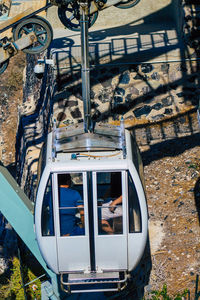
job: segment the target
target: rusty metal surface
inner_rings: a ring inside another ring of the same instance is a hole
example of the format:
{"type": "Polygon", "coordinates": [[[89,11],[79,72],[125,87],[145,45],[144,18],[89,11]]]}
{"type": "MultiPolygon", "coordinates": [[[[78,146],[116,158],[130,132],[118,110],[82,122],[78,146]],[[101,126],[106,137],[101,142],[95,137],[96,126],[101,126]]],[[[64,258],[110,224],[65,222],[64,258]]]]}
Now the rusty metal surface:
{"type": "MultiPolygon", "coordinates": [[[[21,0],[17,2],[17,4],[16,6],[14,0],[10,10],[9,17],[13,17],[19,14],[24,12],[26,10],[30,8],[32,8],[34,12],[35,11],[45,6],[46,4],[46,0],[42,0],[38,1],[39,0],[31,1],[25,1],[21,0]]],[[[41,16],[45,17],[46,15],[46,11],[42,12],[41,16]]]]}
{"type": "Polygon", "coordinates": [[[46,12],[47,8],[51,6],[51,4],[46,4],[46,1],[42,0],[43,1],[21,1],[17,2],[17,6],[15,2],[13,2],[10,8],[9,14],[7,18],[0,19],[0,30],[1,38],[6,37],[4,36],[11,37],[12,37],[12,35],[11,28],[18,24],[21,20],[26,19],[26,17],[31,17],[37,14],[41,16],[46,17],[46,12]]]}
{"type": "Polygon", "coordinates": [[[26,48],[31,45],[38,40],[34,32],[32,32],[26,35],[14,42],[12,44],[12,41],[6,49],[5,50],[2,46],[0,49],[0,63],[2,63],[9,59],[11,57],[17,54],[19,50],[24,50],[22,49],[26,48]]]}
{"type": "Polygon", "coordinates": [[[0,48],[0,63],[2,63],[10,58],[10,54],[2,48],[0,48]]]}
{"type": "Polygon", "coordinates": [[[31,45],[38,40],[37,39],[37,38],[34,32],[32,32],[28,34],[19,39],[14,43],[12,43],[16,46],[17,50],[21,50],[25,48],[26,48],[31,45]]]}
{"type": "Polygon", "coordinates": [[[18,21],[24,17],[34,12],[33,8],[30,8],[12,18],[7,20],[0,24],[0,31],[12,24],[18,21]]]}

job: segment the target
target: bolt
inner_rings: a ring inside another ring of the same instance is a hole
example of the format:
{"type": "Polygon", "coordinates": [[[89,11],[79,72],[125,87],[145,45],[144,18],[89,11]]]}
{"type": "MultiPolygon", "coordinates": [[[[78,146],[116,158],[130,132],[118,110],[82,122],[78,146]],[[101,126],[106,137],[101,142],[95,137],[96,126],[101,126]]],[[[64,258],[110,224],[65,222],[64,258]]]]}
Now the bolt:
{"type": "Polygon", "coordinates": [[[11,54],[15,53],[14,52],[14,48],[10,46],[8,49],[8,53],[11,54]]]}
{"type": "Polygon", "coordinates": [[[32,43],[35,39],[35,35],[31,35],[30,38],[30,39],[32,43]]]}

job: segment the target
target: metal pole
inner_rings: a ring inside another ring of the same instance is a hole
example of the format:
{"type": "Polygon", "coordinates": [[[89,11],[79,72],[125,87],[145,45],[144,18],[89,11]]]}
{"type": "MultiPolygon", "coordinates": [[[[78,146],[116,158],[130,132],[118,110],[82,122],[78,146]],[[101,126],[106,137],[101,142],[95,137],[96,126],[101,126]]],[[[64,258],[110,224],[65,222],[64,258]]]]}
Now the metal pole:
{"type": "Polygon", "coordinates": [[[84,131],[86,132],[90,131],[91,125],[91,113],[90,92],[90,78],[89,59],[89,55],[88,34],[88,1],[87,1],[80,3],[81,17],[80,23],[81,27],[81,55],[82,67],[81,71],[82,81],[82,92],[84,111],[84,131]]]}

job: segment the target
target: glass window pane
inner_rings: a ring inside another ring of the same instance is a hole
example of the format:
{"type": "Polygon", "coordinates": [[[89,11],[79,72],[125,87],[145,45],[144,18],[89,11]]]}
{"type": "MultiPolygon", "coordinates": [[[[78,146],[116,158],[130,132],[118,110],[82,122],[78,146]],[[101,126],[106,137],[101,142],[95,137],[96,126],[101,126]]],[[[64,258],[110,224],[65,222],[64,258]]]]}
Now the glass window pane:
{"type": "Polygon", "coordinates": [[[82,173],[65,173],[63,174],[58,174],[58,182],[59,202],[59,206],[60,228],[60,232],[61,236],[71,236],[84,235],[85,233],[84,211],[83,198],[83,178],[82,173]]]}
{"type": "Polygon", "coordinates": [[[105,234],[123,234],[122,206],[122,191],[121,176],[121,172],[97,172],[97,198],[98,204],[97,202],[98,214],[98,232],[100,235],[105,234]]]}
{"type": "Polygon", "coordinates": [[[54,234],[54,229],[53,212],[53,208],[52,189],[52,183],[51,174],[48,180],[44,195],[42,210],[41,222],[42,236],[53,236],[54,234]]]}
{"type": "Polygon", "coordinates": [[[129,172],[128,177],[128,196],[129,202],[128,200],[129,206],[129,232],[132,233],[141,232],[142,228],[141,216],[141,212],[140,207],[138,195],[133,181],[131,176],[129,172]]]}

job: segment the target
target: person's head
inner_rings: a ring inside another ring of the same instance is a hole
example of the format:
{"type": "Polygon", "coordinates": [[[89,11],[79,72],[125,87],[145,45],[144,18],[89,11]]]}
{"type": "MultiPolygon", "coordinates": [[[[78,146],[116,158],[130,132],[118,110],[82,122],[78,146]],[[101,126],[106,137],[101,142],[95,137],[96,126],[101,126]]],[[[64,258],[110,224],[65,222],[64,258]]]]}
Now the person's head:
{"type": "Polygon", "coordinates": [[[71,175],[69,174],[59,174],[58,177],[58,185],[60,186],[62,185],[66,185],[70,187],[71,185],[71,175]]]}

